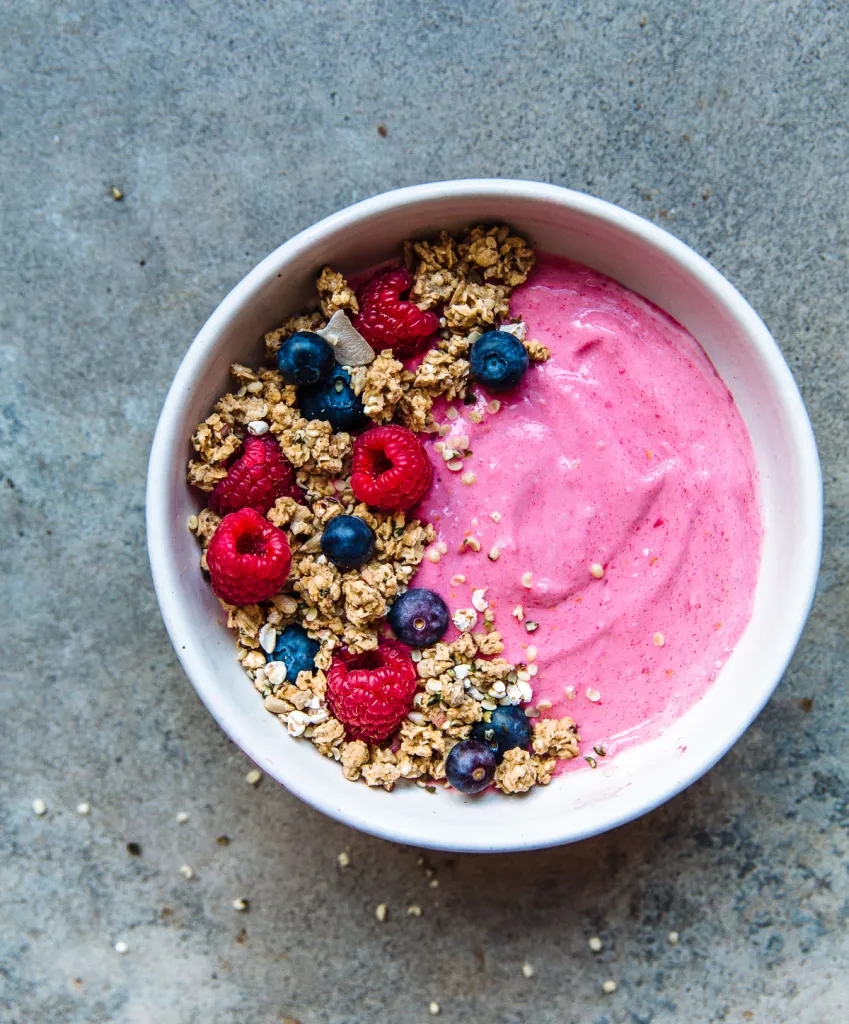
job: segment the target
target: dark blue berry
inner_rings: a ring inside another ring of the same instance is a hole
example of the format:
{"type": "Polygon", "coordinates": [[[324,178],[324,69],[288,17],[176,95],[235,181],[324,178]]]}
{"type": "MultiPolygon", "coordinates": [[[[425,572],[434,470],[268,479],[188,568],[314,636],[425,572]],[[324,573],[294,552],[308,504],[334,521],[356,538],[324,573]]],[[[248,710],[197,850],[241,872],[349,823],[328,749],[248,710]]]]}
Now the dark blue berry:
{"type": "Polygon", "coordinates": [[[362,403],[351,387],[350,376],[344,368],[337,367],[326,381],[317,387],[304,387],[298,389],[298,403],[303,416],[311,420],[316,419],[328,421],[334,432],[342,431],[350,433],[365,425],[368,421],[362,403]]]}
{"type": "Polygon", "coordinates": [[[491,783],[497,764],[496,754],[487,745],[476,740],[471,739],[458,742],[450,751],[445,762],[446,777],[451,786],[464,794],[475,794],[480,792],[491,783]]]}
{"type": "Polygon", "coordinates": [[[273,652],[266,655],[267,661],[282,661],[286,666],[286,680],[294,683],[300,671],[313,671],[315,667],[315,658],[320,648],[319,642],[310,638],[302,627],[298,625],[289,625],[279,635],[273,652]]]}
{"type": "Polygon", "coordinates": [[[328,379],[336,366],[335,354],[332,347],[324,338],[313,332],[304,331],[296,333],[282,343],[277,356],[278,369],[287,383],[299,386],[316,386],[328,379]]]}
{"type": "Polygon", "coordinates": [[[487,389],[495,391],[504,391],[515,387],[521,380],[529,366],[529,357],[522,343],[512,334],[502,331],[489,331],[478,338],[472,345],[469,358],[471,376],[487,389]]]}
{"type": "Polygon", "coordinates": [[[518,747],[524,748],[530,743],[532,736],[532,727],[523,709],[518,706],[499,706],[493,711],[489,722],[481,721],[474,724],[471,735],[475,739],[490,747],[495,753],[499,764],[506,751],[518,747]]]}
{"type": "Polygon", "coordinates": [[[329,521],[325,528],[321,538],[321,549],[328,559],[343,571],[359,567],[370,561],[375,549],[375,533],[360,517],[349,515],[339,515],[329,521]]]}
{"type": "Polygon", "coordinates": [[[396,600],[388,614],[388,621],[398,639],[413,648],[422,648],[431,646],[439,641],[446,632],[450,617],[449,609],[444,601],[438,594],[424,588],[415,588],[407,591],[396,600]]]}

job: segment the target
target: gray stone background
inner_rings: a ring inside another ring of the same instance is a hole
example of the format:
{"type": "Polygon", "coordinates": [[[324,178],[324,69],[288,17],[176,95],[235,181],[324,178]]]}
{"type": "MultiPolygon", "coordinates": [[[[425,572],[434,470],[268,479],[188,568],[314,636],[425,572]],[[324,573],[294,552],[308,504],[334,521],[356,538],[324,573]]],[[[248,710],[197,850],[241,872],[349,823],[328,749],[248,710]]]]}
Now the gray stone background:
{"type": "Polygon", "coordinates": [[[660,0],[557,3],[514,0],[242,0],[17,0],[2,8],[2,393],[0,429],[3,694],[0,1003],[3,1021],[26,1022],[404,1024],[429,1020],[428,1001],[438,1000],[445,1022],[564,1024],[849,1021],[849,844],[847,670],[847,126],[849,7],[843,0],[660,0]],[[589,191],[661,223],[713,261],[750,299],[776,335],[801,386],[818,434],[826,485],[826,538],[818,601],[791,669],[757,724],[709,776],[648,818],[576,847],[513,856],[428,856],[355,833],[318,815],[266,780],[254,789],[244,779],[250,764],[221,733],[184,679],[157,613],[144,546],[143,506],[146,457],[165,390],[190,340],[229,288],[284,238],[349,202],[404,183],[477,175],[537,178],[589,191]],[[606,943],[598,956],[586,944],[595,933],[606,943]],[[235,897],[251,901],[247,914],[231,909],[235,897]],[[379,924],[374,906],[385,901],[390,917],[379,924]],[[33,815],[32,799],[45,799],[47,815],[33,815]]]}

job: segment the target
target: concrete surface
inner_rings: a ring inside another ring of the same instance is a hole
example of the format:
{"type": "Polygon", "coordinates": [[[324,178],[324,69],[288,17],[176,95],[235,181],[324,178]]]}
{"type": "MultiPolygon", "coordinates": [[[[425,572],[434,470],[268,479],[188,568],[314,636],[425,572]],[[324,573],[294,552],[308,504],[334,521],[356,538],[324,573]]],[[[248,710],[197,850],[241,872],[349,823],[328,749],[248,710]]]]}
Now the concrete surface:
{"type": "Polygon", "coordinates": [[[513,1024],[849,1021],[849,838],[847,668],[847,142],[849,7],[840,0],[579,2],[258,0],[228,4],[205,0],[19,0],[2,8],[2,352],[0,438],[3,591],[2,816],[0,1015],[19,1024],[238,1022],[242,1024],[413,1024],[429,1020],[428,1001],[441,1003],[441,1020],[513,1024]],[[818,603],[791,669],[757,724],[710,776],[648,818],[580,846],[521,856],[428,858],[440,885],[431,889],[417,852],[358,835],[319,816],[268,782],[246,785],[247,764],[200,704],[178,667],[159,618],[144,553],[144,475],[150,439],[166,388],[191,338],[227,290],[260,258],[292,233],[351,201],[402,183],[472,175],[525,176],[583,188],[660,222],[705,254],[743,290],[778,337],[809,404],[821,447],[827,495],[826,542],[818,603]],[[348,847],[352,864],[342,873],[335,857],[348,847]],[[586,944],[595,933],[606,943],[598,956],[586,944]],[[33,798],[46,800],[46,816],[32,814],[33,798]]]}

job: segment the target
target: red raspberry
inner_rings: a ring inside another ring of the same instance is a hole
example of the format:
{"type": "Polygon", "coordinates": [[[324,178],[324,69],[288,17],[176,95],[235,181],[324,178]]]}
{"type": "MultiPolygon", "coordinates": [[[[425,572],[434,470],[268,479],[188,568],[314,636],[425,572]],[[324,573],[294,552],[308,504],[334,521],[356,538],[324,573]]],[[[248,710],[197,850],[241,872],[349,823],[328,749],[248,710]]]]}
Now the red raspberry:
{"type": "Polygon", "coordinates": [[[253,509],[244,508],[223,518],[210,541],[206,555],[213,590],[220,599],[232,605],[246,605],[269,599],[280,591],[287,578],[291,563],[290,547],[285,534],[253,509]]]}
{"type": "Polygon", "coordinates": [[[264,516],[279,497],[288,496],[298,499],[302,496],[294,481],[294,472],[291,465],[284,457],[274,436],[268,433],[260,436],[249,436],[245,438],[235,461],[230,465],[227,476],[216,485],[209,498],[209,506],[221,516],[245,508],[251,508],[264,516]]]}
{"type": "Polygon", "coordinates": [[[354,440],[351,485],[355,498],[374,508],[386,512],[407,510],[423,498],[433,483],[433,470],[428,456],[418,437],[409,429],[396,425],[371,428],[354,440]]]}
{"type": "Polygon", "coordinates": [[[326,701],[332,713],[346,728],[346,736],[349,740],[358,739],[375,742],[385,739],[395,731],[411,708],[417,688],[417,673],[407,648],[396,641],[381,640],[377,649],[354,655],[343,653],[334,658],[327,675],[326,701]]]}
{"type": "Polygon", "coordinates": [[[351,322],[376,351],[391,348],[396,359],[405,359],[421,351],[426,345],[427,339],[436,332],[439,326],[439,318],[434,312],[421,310],[415,303],[401,300],[400,293],[407,291],[413,282],[410,274],[403,268],[381,271],[358,289],[357,295],[360,311],[351,322]]]}

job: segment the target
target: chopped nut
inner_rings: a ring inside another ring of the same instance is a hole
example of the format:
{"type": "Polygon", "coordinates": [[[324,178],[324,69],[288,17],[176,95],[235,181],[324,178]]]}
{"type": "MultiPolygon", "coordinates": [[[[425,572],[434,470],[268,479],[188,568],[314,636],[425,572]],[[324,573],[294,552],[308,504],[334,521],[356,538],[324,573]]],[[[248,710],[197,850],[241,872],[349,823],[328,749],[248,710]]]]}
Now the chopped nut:
{"type": "Polygon", "coordinates": [[[600,691],[594,688],[587,688],[586,692],[586,696],[589,701],[596,703],[601,700],[601,695],[600,691]]]}
{"type": "Polygon", "coordinates": [[[461,633],[471,631],[477,623],[477,614],[474,608],[461,608],[454,611],[452,618],[455,626],[461,633]]]}

